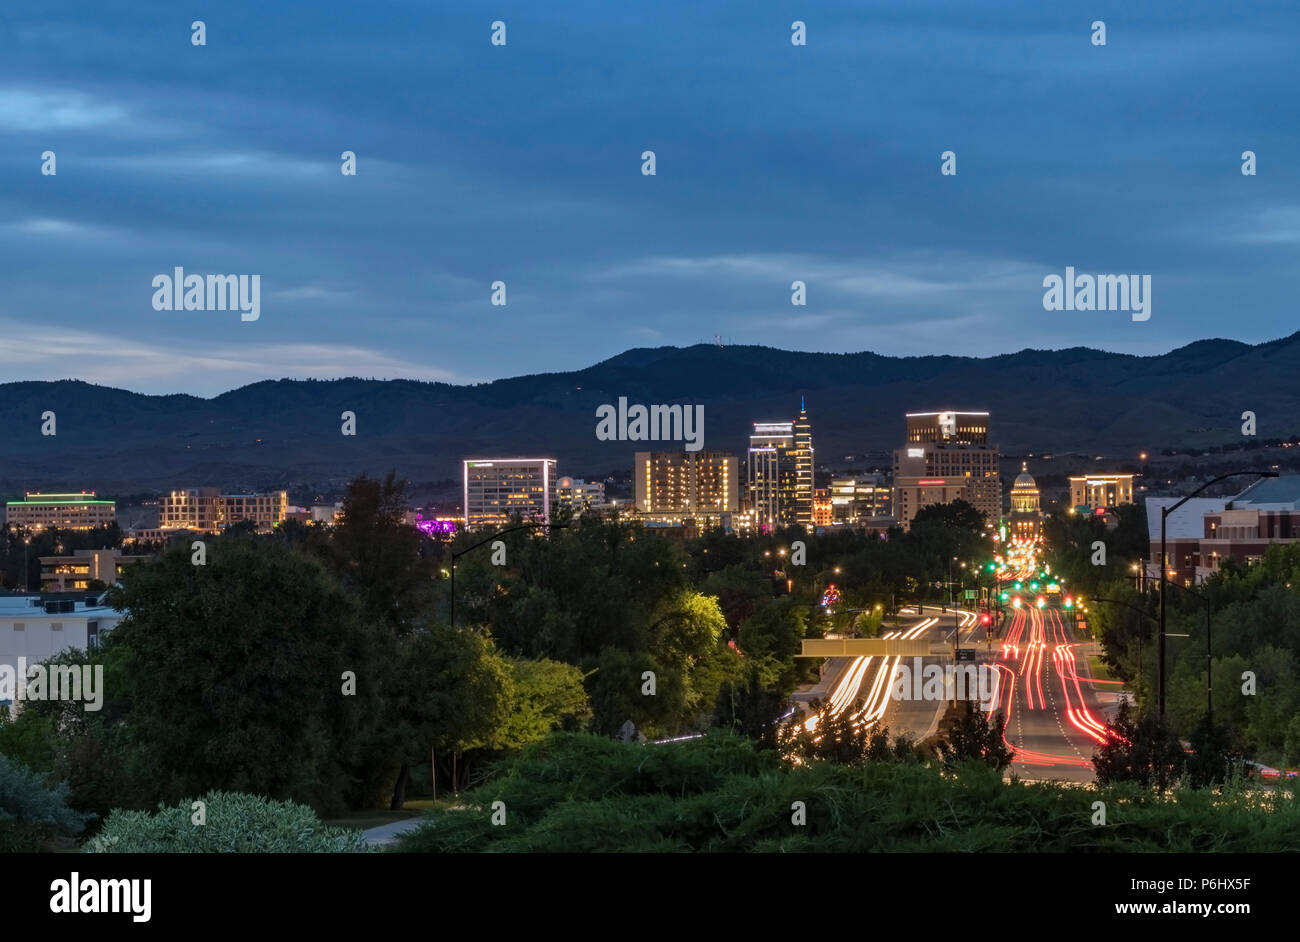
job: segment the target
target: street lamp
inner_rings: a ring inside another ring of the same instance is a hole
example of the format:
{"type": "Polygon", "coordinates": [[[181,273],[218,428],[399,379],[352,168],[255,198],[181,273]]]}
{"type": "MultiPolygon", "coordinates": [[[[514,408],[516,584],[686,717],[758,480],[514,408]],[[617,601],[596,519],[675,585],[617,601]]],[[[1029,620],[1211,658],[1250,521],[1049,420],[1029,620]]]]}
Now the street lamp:
{"type": "Polygon", "coordinates": [[[1158,651],[1158,712],[1161,718],[1165,716],[1166,698],[1166,666],[1165,645],[1166,623],[1166,591],[1165,587],[1168,582],[1167,533],[1167,520],[1172,513],[1189,500],[1207,488],[1218,482],[1235,476],[1254,475],[1264,478],[1278,478],[1278,472],[1270,470],[1246,470],[1224,474],[1210,480],[1172,505],[1161,509],[1161,545],[1160,568],[1161,582],[1159,620],[1158,651]]]}

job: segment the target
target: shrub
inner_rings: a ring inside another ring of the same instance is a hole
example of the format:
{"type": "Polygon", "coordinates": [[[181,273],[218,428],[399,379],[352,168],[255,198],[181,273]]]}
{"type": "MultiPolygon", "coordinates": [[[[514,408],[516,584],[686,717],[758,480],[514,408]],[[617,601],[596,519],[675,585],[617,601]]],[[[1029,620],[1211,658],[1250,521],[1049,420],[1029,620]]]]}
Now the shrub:
{"type": "Polygon", "coordinates": [[[102,830],[82,847],[89,853],[303,853],[365,852],[359,832],[323,825],[309,806],[244,794],[215,791],[203,795],[205,822],[195,824],[196,810],[189,799],[172,806],[161,806],[156,813],[118,810],[111,813],[102,830]]]}
{"type": "Polygon", "coordinates": [[[49,849],[51,843],[60,838],[72,837],[80,833],[89,816],[66,807],[67,787],[61,784],[49,789],[39,774],[0,754],[0,852],[29,852],[49,849]]]}

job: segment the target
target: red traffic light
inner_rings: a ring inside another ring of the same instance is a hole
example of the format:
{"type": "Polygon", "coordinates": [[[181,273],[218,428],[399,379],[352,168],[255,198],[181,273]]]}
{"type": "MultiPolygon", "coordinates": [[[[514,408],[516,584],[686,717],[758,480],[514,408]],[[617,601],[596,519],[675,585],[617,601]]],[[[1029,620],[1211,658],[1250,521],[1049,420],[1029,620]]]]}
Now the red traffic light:
{"type": "Polygon", "coordinates": [[[991,616],[986,612],[981,615],[981,624],[987,625],[991,623],[991,616]]]}

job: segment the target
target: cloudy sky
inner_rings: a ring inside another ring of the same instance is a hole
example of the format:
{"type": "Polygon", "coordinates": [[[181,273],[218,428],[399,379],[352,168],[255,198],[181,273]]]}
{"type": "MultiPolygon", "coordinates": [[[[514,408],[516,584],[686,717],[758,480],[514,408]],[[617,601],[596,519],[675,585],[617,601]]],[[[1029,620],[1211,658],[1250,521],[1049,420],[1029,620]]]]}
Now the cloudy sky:
{"type": "Polygon", "coordinates": [[[1211,336],[1259,342],[1294,332],[1300,234],[1297,8],[1293,2],[875,2],[578,2],[203,3],[182,9],[172,0],[10,5],[0,27],[0,381],[73,377],[148,392],[214,393],[263,378],[355,375],[472,381],[585,366],[632,347],[724,341],[806,350],[973,354],[1083,345],[1148,354],[1211,336]],[[179,265],[190,273],[261,274],[261,319],[245,324],[235,312],[153,311],[151,279],[179,265]],[[1065,270],[1152,275],[1152,315],[1044,311],[1042,279],[1065,270]],[[807,282],[807,306],[790,306],[790,282],[807,282]],[[1241,175],[1242,151],[1257,152],[1258,176],[1241,175]],[[191,45],[191,20],[205,20],[207,46],[191,45]],[[357,176],[340,174],[341,151],[357,153],[357,176]],[[507,306],[489,304],[494,280],[507,282],[507,306]],[[957,153],[957,176],[940,175],[940,154],[957,153]],[[789,42],[794,19],[807,22],[807,46],[789,42]],[[492,21],[505,20],[507,46],[490,44],[492,21]],[[642,151],[656,151],[657,176],[641,175],[642,151]],[[45,150],[56,152],[57,176],[40,174],[45,150]],[[1093,20],[1105,21],[1107,45],[1091,44],[1093,20]]]}

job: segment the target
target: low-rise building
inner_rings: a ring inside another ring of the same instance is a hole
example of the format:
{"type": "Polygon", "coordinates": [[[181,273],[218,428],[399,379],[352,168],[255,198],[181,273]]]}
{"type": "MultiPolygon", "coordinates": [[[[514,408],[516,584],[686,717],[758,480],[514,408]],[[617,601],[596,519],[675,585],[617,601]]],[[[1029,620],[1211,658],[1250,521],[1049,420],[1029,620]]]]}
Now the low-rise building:
{"type": "Polygon", "coordinates": [[[171,491],[163,498],[160,515],[160,528],[164,530],[187,530],[200,533],[215,534],[237,523],[252,522],[260,532],[268,532],[284,522],[288,513],[287,492],[222,494],[218,488],[205,487],[171,491]]]}
{"type": "MultiPolygon", "coordinates": [[[[31,667],[67,649],[87,650],[97,647],[103,634],[113,628],[125,617],[124,613],[101,604],[99,595],[92,593],[47,593],[38,595],[23,593],[19,594],[0,594],[0,667],[8,669],[0,672],[12,679],[24,665],[31,667]]],[[[14,707],[14,691],[5,691],[0,705],[14,707]]]]}
{"type": "Polygon", "coordinates": [[[33,529],[88,530],[113,524],[116,519],[116,504],[114,500],[96,498],[95,492],[63,493],[28,492],[23,500],[11,500],[6,503],[6,522],[12,526],[33,529]]]}
{"type": "Polygon", "coordinates": [[[43,592],[65,592],[91,589],[92,581],[107,586],[116,584],[121,570],[151,557],[140,555],[126,555],[116,549],[78,550],[71,555],[41,556],[41,588],[43,592]]]}
{"type": "Polygon", "coordinates": [[[1109,508],[1133,503],[1134,485],[1134,475],[1130,473],[1092,473],[1084,475],[1073,475],[1069,477],[1071,507],[1109,508]]]}

